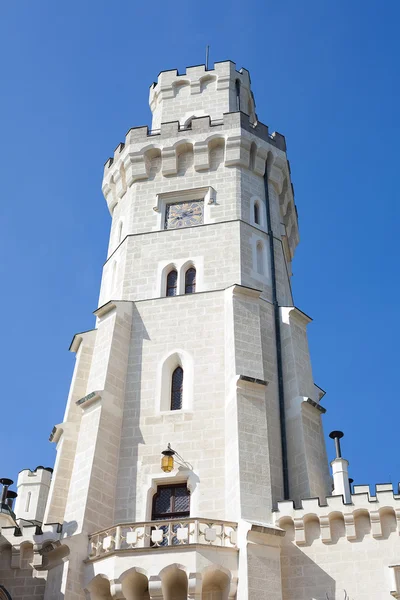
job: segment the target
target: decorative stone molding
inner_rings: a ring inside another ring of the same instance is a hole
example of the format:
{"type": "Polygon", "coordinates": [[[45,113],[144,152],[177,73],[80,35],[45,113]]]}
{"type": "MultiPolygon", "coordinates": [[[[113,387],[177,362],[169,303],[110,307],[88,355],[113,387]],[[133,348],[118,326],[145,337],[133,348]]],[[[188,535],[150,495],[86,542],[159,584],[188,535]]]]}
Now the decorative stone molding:
{"type": "Polygon", "coordinates": [[[351,495],[351,504],[345,504],[342,496],[327,496],[325,504],[321,504],[318,498],[303,499],[300,508],[295,508],[292,501],[278,502],[278,509],[274,513],[274,521],[276,525],[281,526],[289,520],[293,525],[295,533],[295,544],[300,545],[306,544],[306,537],[307,521],[311,518],[319,520],[320,529],[320,540],[324,543],[332,543],[331,519],[343,519],[346,537],[349,541],[357,539],[357,530],[356,521],[359,516],[366,515],[370,522],[370,535],[377,540],[383,537],[382,520],[388,513],[396,518],[397,532],[400,536],[400,494],[393,493],[393,486],[386,484],[377,485],[377,490],[374,497],[365,490],[367,486],[354,486],[355,491],[359,487],[363,489],[362,493],[356,492],[351,495]],[[386,489],[378,489],[382,486],[386,489]]]}

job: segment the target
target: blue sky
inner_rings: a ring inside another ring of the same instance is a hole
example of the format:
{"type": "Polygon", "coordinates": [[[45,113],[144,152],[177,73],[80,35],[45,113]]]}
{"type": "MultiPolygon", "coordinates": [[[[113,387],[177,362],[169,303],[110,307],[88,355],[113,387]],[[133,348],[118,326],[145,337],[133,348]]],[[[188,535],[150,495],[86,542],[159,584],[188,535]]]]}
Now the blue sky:
{"type": "MultiPolygon", "coordinates": [[[[230,59],[250,70],[259,119],[286,136],[299,216],[301,242],[295,258],[293,284],[296,305],[314,319],[309,334],[315,381],[328,392],[322,403],[329,409],[324,419],[325,433],[338,428],[344,430],[343,453],[350,461],[350,473],[357,484],[400,480],[400,455],[398,447],[399,400],[397,386],[399,334],[398,303],[399,289],[398,264],[399,208],[397,179],[399,124],[399,3],[394,1],[254,0],[249,2],[204,0],[200,3],[155,0],[151,3],[101,0],[59,2],[22,0],[2,4],[0,124],[0,158],[2,170],[1,233],[2,394],[0,418],[0,475],[15,478],[20,469],[54,464],[55,448],[47,440],[53,425],[61,421],[75,358],[66,351],[74,333],[93,328],[102,265],[106,256],[110,218],[101,192],[102,166],[131,126],[150,124],[147,90],[159,71],[203,63],[206,43],[211,45],[210,61],[230,59]]],[[[328,451],[333,459],[333,443],[328,439],[328,451]]]]}

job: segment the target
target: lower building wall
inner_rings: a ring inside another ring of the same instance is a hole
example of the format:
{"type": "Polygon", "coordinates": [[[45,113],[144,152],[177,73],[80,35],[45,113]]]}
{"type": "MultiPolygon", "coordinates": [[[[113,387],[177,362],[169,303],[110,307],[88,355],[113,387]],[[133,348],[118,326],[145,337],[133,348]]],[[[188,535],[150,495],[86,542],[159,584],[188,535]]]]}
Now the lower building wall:
{"type": "Polygon", "coordinates": [[[369,516],[361,514],[355,520],[356,538],[351,540],[346,539],[345,524],[342,517],[329,519],[333,542],[326,544],[320,538],[320,526],[317,519],[309,519],[306,524],[305,544],[300,547],[294,542],[294,524],[290,523],[281,525],[286,531],[281,550],[283,600],[389,600],[392,589],[390,564],[399,564],[400,554],[400,539],[394,515],[388,515],[382,519],[382,538],[376,539],[372,536],[369,516]]]}
{"type": "Polygon", "coordinates": [[[43,600],[45,591],[46,581],[46,573],[37,573],[29,564],[32,557],[30,555],[31,547],[22,552],[21,563],[21,568],[11,568],[11,548],[5,548],[0,551],[0,584],[13,600],[43,600]]]}

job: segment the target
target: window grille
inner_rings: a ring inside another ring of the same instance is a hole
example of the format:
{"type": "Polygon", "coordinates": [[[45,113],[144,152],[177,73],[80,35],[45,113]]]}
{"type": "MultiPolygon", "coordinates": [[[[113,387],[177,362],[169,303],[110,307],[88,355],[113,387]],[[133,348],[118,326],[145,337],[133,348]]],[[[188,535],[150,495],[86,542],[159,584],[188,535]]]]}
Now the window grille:
{"type": "Polygon", "coordinates": [[[176,296],[177,294],[177,280],[178,276],[176,270],[173,270],[168,273],[167,280],[166,296],[176,296]]]}
{"type": "Polygon", "coordinates": [[[183,370],[179,365],[174,371],[172,375],[171,394],[171,410],[178,410],[182,408],[183,383],[183,370]]]}
{"type": "Polygon", "coordinates": [[[188,294],[195,293],[196,289],[196,269],[192,267],[186,271],[185,276],[185,294],[188,294]]]}

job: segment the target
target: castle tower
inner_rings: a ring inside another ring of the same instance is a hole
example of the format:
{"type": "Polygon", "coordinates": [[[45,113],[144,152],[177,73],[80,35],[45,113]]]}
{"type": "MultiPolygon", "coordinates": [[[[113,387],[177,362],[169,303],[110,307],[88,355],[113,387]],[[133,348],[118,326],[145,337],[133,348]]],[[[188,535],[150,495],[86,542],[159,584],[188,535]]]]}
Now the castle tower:
{"type": "MultiPolygon", "coordinates": [[[[275,549],[271,512],[280,499],[324,496],[331,491],[320,417],[319,390],[313,382],[306,337],[307,316],[293,305],[290,281],[292,259],[298,240],[298,226],[284,138],[257,121],[249,74],[224,61],[208,71],[202,66],[188,68],[183,76],[174,71],[162,72],[149,91],[154,128],[132,128],[105,167],[103,189],[112,220],[108,254],[104,267],[95,330],[75,335],[70,349],[76,353],[76,364],[64,420],[51,435],[57,444],[57,459],[44,522],[62,522],[75,554],[85,559],[87,535],[91,536],[90,568],[65,564],[64,583],[80,599],[81,576],[94,597],[124,597],[126,570],[136,568],[130,585],[149,590],[150,597],[170,597],[169,589],[189,586],[189,597],[201,597],[201,586],[235,596],[237,582],[240,597],[246,597],[251,561],[246,549],[248,530],[260,526],[268,547],[275,549]],[[162,473],[159,460],[168,443],[182,458],[170,473],[162,473]],[[169,517],[182,518],[182,526],[168,524],[169,517]]],[[[50,569],[48,587],[53,590],[52,577],[50,569]]]]}
{"type": "MultiPolygon", "coordinates": [[[[317,562],[317,553],[299,558],[298,546],[311,546],[307,527],[319,522],[321,544],[339,541],[337,520],[343,519],[348,540],[360,539],[353,519],[368,512],[375,540],[381,534],[379,505],[400,517],[392,488],[379,487],[372,512],[364,489],[360,500],[350,493],[346,460],[336,455],[333,497],[321,422],[323,392],[313,381],[306,331],[310,318],[294,305],[291,288],[291,265],[299,238],[297,215],[284,136],[272,133],[257,118],[249,73],[228,60],[207,71],[204,66],[189,67],[182,76],[176,71],[163,71],[150,89],[152,127],[132,127],[104,167],[103,191],[111,216],[111,230],[94,330],[75,334],[70,348],[77,358],[63,421],[54,427],[50,439],[57,444],[57,457],[49,491],[49,471],[21,472],[15,521],[6,507],[1,538],[10,545],[13,568],[22,568],[28,546],[37,579],[46,580],[43,600],[156,600],[254,600],[287,600],[330,597],[332,576],[323,580],[319,570],[311,584],[305,568],[317,562]],[[304,565],[304,584],[286,565],[304,565]],[[29,505],[28,494],[34,491],[37,505],[29,505]]],[[[394,590],[400,570],[390,566],[390,583],[394,590]]],[[[328,571],[326,547],[321,546],[323,568],[328,571]]]]}

